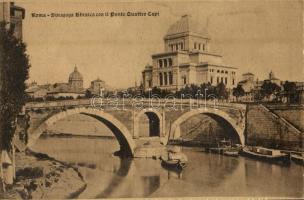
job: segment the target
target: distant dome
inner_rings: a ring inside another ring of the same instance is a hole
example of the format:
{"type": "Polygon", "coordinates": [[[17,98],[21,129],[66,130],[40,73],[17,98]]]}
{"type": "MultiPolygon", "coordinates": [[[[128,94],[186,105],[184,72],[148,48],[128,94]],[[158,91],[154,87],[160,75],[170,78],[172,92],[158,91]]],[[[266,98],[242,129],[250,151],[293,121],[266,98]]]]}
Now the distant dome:
{"type": "Polygon", "coordinates": [[[83,81],[83,76],[79,73],[81,72],[78,72],[76,65],[74,69],[74,70],[69,76],[69,82],[72,81],[83,81]]]}
{"type": "Polygon", "coordinates": [[[178,34],[185,33],[190,33],[195,34],[206,38],[210,38],[209,37],[207,30],[199,23],[195,20],[189,15],[183,15],[180,20],[177,21],[177,22],[170,26],[165,37],[178,34]]]}

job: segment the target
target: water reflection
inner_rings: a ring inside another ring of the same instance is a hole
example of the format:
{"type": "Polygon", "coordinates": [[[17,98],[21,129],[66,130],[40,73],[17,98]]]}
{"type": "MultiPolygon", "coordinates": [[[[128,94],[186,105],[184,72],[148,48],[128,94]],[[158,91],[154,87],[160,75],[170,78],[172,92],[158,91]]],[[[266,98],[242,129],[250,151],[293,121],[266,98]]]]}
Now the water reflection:
{"type": "Polygon", "coordinates": [[[181,149],[187,156],[189,161],[186,168],[181,173],[163,168],[160,160],[146,159],[122,159],[113,155],[113,152],[119,149],[118,143],[114,140],[110,140],[79,138],[49,138],[45,139],[41,139],[33,149],[45,153],[58,159],[78,165],[87,183],[87,188],[78,198],[104,198],[109,197],[113,198],[132,197],[167,197],[196,196],[269,196],[283,197],[286,196],[299,197],[303,197],[303,167],[293,164],[289,167],[283,167],[241,157],[226,157],[222,155],[207,153],[203,153],[200,149],[188,148],[181,149]]]}
{"type": "Polygon", "coordinates": [[[96,195],[96,198],[105,198],[111,195],[115,189],[116,188],[118,187],[120,183],[122,183],[121,179],[127,175],[129,171],[132,161],[131,159],[124,159],[120,158],[120,166],[118,171],[114,170],[112,171],[118,175],[119,176],[113,176],[113,177],[108,185],[106,189],[103,190],[100,194],[96,195]]]}
{"type": "Polygon", "coordinates": [[[167,169],[168,174],[167,177],[168,175],[168,180],[173,178],[180,179],[182,178],[182,171],[175,171],[169,170],[167,169]]]}

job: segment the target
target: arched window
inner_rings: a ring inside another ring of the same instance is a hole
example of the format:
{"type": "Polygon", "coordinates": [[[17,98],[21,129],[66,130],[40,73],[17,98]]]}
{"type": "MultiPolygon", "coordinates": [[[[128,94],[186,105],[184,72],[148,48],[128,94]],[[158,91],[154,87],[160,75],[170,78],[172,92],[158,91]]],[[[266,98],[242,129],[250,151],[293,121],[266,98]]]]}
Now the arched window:
{"type": "Polygon", "coordinates": [[[178,48],[178,44],[176,44],[176,50],[180,49],[178,48]]]}
{"type": "Polygon", "coordinates": [[[198,47],[199,51],[201,48],[201,44],[199,42],[198,47]]]}
{"type": "Polygon", "coordinates": [[[185,49],[184,48],[183,43],[181,43],[181,50],[185,49]]]}
{"type": "Polygon", "coordinates": [[[204,43],[202,48],[203,48],[204,51],[205,49],[205,45],[204,43]]]}
{"type": "Polygon", "coordinates": [[[162,60],[159,60],[159,66],[161,69],[163,65],[162,60]]]}
{"type": "Polygon", "coordinates": [[[194,49],[198,48],[197,47],[197,43],[194,43],[194,49]]]}
{"type": "Polygon", "coordinates": [[[210,82],[212,85],[213,83],[213,77],[211,75],[210,82]]]}
{"type": "Polygon", "coordinates": [[[163,84],[163,78],[162,73],[159,73],[159,81],[161,87],[163,84]]]}

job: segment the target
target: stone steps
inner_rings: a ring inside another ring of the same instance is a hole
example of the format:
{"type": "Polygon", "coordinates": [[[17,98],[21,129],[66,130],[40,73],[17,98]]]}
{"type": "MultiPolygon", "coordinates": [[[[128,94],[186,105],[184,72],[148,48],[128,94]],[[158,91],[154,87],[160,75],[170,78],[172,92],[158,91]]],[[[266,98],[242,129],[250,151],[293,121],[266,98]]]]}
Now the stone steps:
{"type": "Polygon", "coordinates": [[[295,148],[302,148],[301,141],[303,137],[301,131],[300,131],[290,124],[286,122],[278,116],[273,113],[262,105],[251,105],[248,110],[247,117],[247,143],[252,144],[257,141],[263,142],[263,141],[272,143],[275,145],[283,145],[281,144],[287,145],[290,149],[292,145],[296,145],[295,148]]]}

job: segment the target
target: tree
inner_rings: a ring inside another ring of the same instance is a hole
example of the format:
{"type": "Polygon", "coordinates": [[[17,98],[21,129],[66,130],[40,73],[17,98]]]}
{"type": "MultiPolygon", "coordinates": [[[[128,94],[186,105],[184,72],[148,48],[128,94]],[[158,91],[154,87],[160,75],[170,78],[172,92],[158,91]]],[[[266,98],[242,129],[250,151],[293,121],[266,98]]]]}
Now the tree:
{"type": "Polygon", "coordinates": [[[245,95],[245,92],[242,86],[241,85],[237,85],[237,87],[235,88],[233,88],[233,96],[235,96],[238,102],[238,98],[245,95]]]}
{"type": "Polygon", "coordinates": [[[228,99],[228,92],[224,83],[222,82],[221,82],[216,86],[215,90],[216,92],[216,96],[219,98],[217,99],[228,99]]]}
{"type": "Polygon", "coordinates": [[[0,22],[0,151],[5,150],[11,150],[11,144],[15,129],[15,123],[18,115],[21,111],[24,104],[25,104],[26,98],[25,90],[26,88],[25,82],[28,78],[28,71],[30,66],[28,57],[26,54],[26,45],[20,40],[13,35],[15,31],[11,28],[7,29],[5,22],[0,22]]]}
{"type": "Polygon", "coordinates": [[[85,92],[85,96],[86,98],[90,98],[94,95],[92,93],[88,88],[85,92]]]}
{"type": "Polygon", "coordinates": [[[297,87],[295,83],[293,82],[286,81],[283,85],[283,89],[286,96],[288,100],[288,103],[293,103],[297,102],[298,95],[297,94],[297,87]]]}
{"type": "Polygon", "coordinates": [[[261,87],[261,94],[262,98],[267,97],[267,98],[271,95],[277,95],[280,91],[281,90],[280,86],[279,86],[275,83],[270,82],[268,81],[264,81],[263,85],[261,87]]]}

